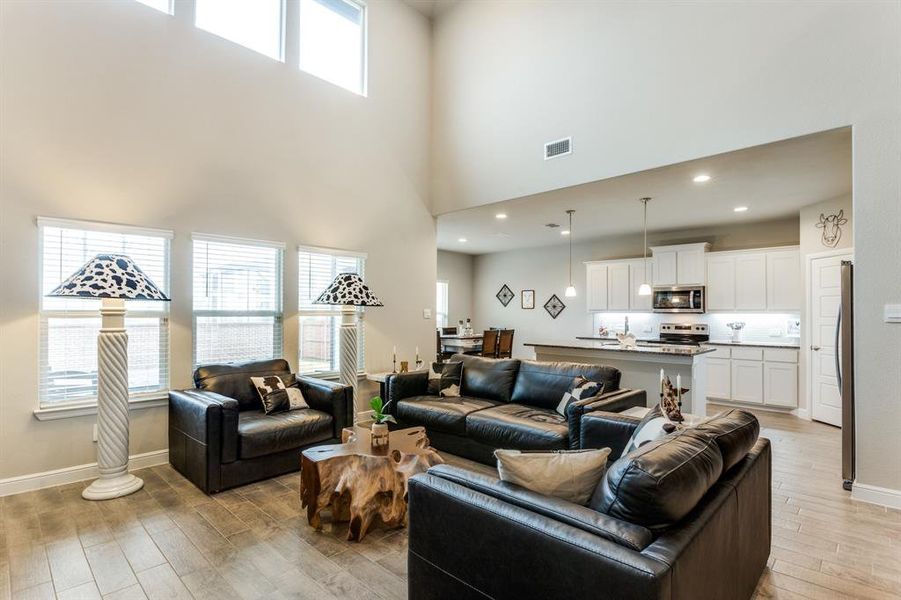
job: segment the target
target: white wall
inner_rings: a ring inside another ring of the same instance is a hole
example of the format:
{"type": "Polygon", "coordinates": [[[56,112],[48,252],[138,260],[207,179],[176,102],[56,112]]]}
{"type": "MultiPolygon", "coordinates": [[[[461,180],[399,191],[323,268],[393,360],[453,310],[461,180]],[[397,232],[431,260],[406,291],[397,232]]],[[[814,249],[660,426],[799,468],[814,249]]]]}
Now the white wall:
{"type": "MultiPolygon", "coordinates": [[[[406,355],[434,343],[433,323],[422,318],[422,309],[435,306],[435,226],[427,201],[429,118],[429,22],[406,5],[388,0],[369,3],[369,97],[361,97],[193,27],[184,1],[177,2],[176,17],[169,17],[134,1],[96,2],[0,2],[0,140],[2,179],[0,183],[0,272],[5,283],[0,292],[0,478],[93,462],[92,417],[38,423],[31,413],[38,405],[38,245],[36,215],[106,221],[172,229],[171,387],[188,387],[191,373],[191,231],[282,241],[287,244],[285,271],[285,356],[295,365],[297,357],[297,243],[368,251],[367,281],[386,306],[367,313],[367,369],[388,370],[392,344],[406,355]]],[[[167,448],[166,408],[133,411],[132,454],[167,448]]]]}
{"type": "MultiPolygon", "coordinates": [[[[572,340],[575,336],[592,335],[595,325],[592,315],[586,311],[584,261],[641,257],[643,237],[639,234],[610,237],[573,244],[573,278],[578,294],[575,298],[563,297],[568,277],[567,263],[569,250],[567,245],[562,245],[510,251],[477,256],[474,265],[473,305],[476,330],[491,327],[515,328],[514,356],[533,358],[533,351],[522,346],[526,342],[572,340]],[[554,321],[542,306],[555,293],[567,307],[554,321]],[[536,289],[536,309],[522,310],[519,295],[522,289],[536,289]],[[505,307],[494,296],[505,282],[515,292],[516,298],[505,307]]],[[[798,243],[798,219],[790,219],[669,232],[649,232],[648,240],[649,246],[698,242],[711,242],[711,252],[758,247],[793,245],[798,243]]],[[[622,315],[609,315],[609,327],[622,328],[622,315]]],[[[659,323],[652,319],[647,322],[655,326],[659,323]]]]}
{"type": "Polygon", "coordinates": [[[886,275],[886,265],[901,264],[901,56],[901,2],[869,1],[671,3],[512,1],[463,2],[436,22],[434,33],[434,73],[433,182],[435,210],[442,212],[499,201],[842,126],[853,126],[853,189],[854,199],[858,481],[901,491],[901,465],[885,458],[901,456],[901,328],[882,322],[883,304],[901,302],[901,278],[886,275]],[[542,142],[572,134],[574,153],[570,158],[542,162],[542,142]]]}
{"type": "MultiPolygon", "coordinates": [[[[816,227],[821,214],[829,215],[844,211],[843,216],[849,221],[842,229],[842,235],[834,249],[848,249],[854,247],[853,214],[852,200],[850,196],[843,196],[802,207],[800,214],[800,248],[803,273],[806,266],[808,255],[832,250],[821,241],[823,229],[816,227]]],[[[799,367],[799,408],[803,414],[809,414],[808,398],[809,390],[809,376],[808,349],[810,345],[809,331],[810,332],[807,300],[810,293],[806,276],[803,285],[805,300],[802,304],[801,311],[802,334],[799,367]]]]}
{"type": "Polygon", "coordinates": [[[457,252],[443,251],[437,251],[437,280],[448,282],[449,310],[448,325],[454,325],[460,320],[464,320],[473,316],[473,272],[474,256],[457,252]]]}

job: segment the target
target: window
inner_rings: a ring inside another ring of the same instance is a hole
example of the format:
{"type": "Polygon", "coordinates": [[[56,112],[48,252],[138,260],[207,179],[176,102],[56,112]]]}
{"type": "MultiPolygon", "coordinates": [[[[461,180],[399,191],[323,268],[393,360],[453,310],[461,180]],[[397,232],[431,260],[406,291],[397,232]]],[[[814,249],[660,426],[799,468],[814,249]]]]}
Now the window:
{"type": "Polygon", "coordinates": [[[301,69],[313,75],[361,95],[365,95],[365,6],[351,0],[300,0],[299,56],[301,69]]]}
{"type": "Polygon", "coordinates": [[[439,328],[448,326],[448,314],[449,310],[448,299],[448,281],[437,281],[436,315],[437,327],[439,328]]]}
{"type": "Polygon", "coordinates": [[[174,14],[173,9],[173,0],[136,0],[140,3],[155,9],[159,11],[170,15],[174,14]]]}
{"type": "MultiPolygon", "coordinates": [[[[321,293],[339,273],[354,272],[364,277],[365,255],[346,251],[301,247],[299,253],[299,373],[328,377],[337,375],[340,369],[340,351],[339,342],[341,315],[341,307],[313,304],[321,293]]],[[[358,332],[358,371],[365,370],[363,309],[359,307],[358,332]]]]}
{"type": "Polygon", "coordinates": [[[195,26],[277,60],[283,60],[284,0],[196,0],[195,9],[195,26]]]}
{"type": "Polygon", "coordinates": [[[283,244],[195,234],[193,238],[193,295],[194,365],[277,358],[282,356],[282,278],[283,244]]]}
{"type": "MultiPolygon", "coordinates": [[[[41,406],[95,402],[97,394],[97,337],[101,322],[99,312],[101,300],[73,298],[49,298],[44,296],[98,253],[119,253],[127,255],[168,295],[171,232],[105,224],[39,218],[38,222],[40,241],[40,270],[41,292],[39,318],[39,401],[41,406]]],[[[168,302],[127,301],[126,325],[129,339],[129,390],[132,398],[155,396],[169,388],[168,302]]]]}

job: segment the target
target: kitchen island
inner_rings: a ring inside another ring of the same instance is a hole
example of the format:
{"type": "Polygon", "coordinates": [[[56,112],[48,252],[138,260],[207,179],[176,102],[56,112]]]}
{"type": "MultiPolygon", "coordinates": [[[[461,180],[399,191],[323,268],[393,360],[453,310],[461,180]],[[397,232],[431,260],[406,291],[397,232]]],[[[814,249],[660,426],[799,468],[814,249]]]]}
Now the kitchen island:
{"type": "Polygon", "coordinates": [[[648,405],[652,406],[659,402],[660,382],[660,370],[663,369],[675,385],[677,375],[681,375],[682,387],[692,390],[683,396],[683,412],[699,415],[706,415],[706,354],[714,352],[714,348],[674,345],[640,345],[635,348],[624,348],[614,341],[606,340],[576,340],[571,341],[532,343],[524,343],[526,347],[533,348],[537,360],[573,362],[608,365],[618,369],[622,372],[621,387],[646,390],[648,405]]]}

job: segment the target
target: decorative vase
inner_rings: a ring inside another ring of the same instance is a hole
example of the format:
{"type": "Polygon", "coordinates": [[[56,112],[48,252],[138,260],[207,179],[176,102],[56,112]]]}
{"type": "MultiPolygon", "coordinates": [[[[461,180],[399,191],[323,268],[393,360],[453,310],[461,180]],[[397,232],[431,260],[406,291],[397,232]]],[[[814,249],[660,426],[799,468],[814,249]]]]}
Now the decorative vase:
{"type": "Polygon", "coordinates": [[[371,431],[371,440],[372,446],[384,446],[388,445],[389,439],[389,432],[387,423],[373,423],[371,431]]]}

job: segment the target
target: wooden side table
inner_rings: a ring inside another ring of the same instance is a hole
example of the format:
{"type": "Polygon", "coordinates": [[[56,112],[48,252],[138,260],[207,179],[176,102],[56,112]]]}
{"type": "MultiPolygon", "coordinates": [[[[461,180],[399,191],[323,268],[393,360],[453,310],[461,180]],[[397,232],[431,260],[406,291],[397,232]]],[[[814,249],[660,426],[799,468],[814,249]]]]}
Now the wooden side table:
{"type": "Polygon", "coordinates": [[[342,436],[344,443],[313,448],[303,451],[301,461],[301,506],[306,508],[308,523],[317,529],[321,527],[321,510],[330,508],[333,521],[349,521],[347,540],[362,540],[375,518],[379,516],[388,527],[399,527],[406,524],[406,502],[408,481],[410,477],[444,461],[431,446],[423,427],[414,427],[390,432],[388,446],[372,446],[370,429],[359,426],[343,429],[342,436]]]}

